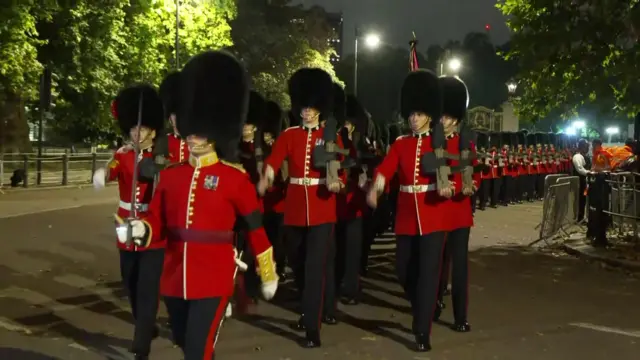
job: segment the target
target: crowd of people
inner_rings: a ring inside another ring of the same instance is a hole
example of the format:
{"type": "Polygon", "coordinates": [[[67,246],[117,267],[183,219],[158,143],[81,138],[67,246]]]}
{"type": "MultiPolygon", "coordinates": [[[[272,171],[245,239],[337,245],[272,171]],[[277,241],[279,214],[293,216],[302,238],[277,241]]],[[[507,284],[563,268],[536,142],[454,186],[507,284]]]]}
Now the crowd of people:
{"type": "MultiPolygon", "coordinates": [[[[131,350],[138,359],[148,359],[152,340],[158,334],[156,320],[160,297],[166,306],[174,343],[182,349],[186,360],[213,359],[221,323],[232,314],[232,298],[244,293],[251,298],[273,299],[283,277],[292,276],[300,299],[300,316],[295,328],[304,333],[304,347],[321,347],[320,325],[337,323],[335,304],[358,305],[360,295],[360,276],[367,271],[368,255],[375,236],[391,227],[396,237],[396,273],[412,309],[416,351],[430,351],[431,322],[441,316],[450,273],[454,332],[471,331],[467,316],[468,296],[468,246],[474,210],[542,198],[546,174],[572,171],[570,140],[553,134],[529,133],[472,133],[465,124],[469,96],[466,85],[457,77],[439,77],[427,70],[418,69],[407,74],[400,92],[400,111],[410,130],[404,135],[390,128],[387,144],[363,104],[337,84],[322,69],[301,68],[288,81],[291,109],[286,110],[251,89],[246,69],[229,53],[214,51],[196,55],[180,71],[169,74],[157,90],[148,83],[123,88],[113,102],[112,112],[127,143],[117,150],[107,166],[94,172],[94,186],[101,188],[109,181],[118,181],[120,204],[114,217],[122,278],[136,323],[131,350]],[[168,121],[174,131],[163,134],[168,121]]],[[[244,311],[243,302],[236,298],[236,310],[244,311]]]]}

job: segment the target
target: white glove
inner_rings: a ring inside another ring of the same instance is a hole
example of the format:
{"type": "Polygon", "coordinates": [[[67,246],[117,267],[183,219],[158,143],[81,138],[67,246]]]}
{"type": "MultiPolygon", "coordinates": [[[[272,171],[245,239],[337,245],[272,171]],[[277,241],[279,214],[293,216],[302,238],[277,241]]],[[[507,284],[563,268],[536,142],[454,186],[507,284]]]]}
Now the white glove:
{"type": "Polygon", "coordinates": [[[142,242],[141,240],[146,234],[146,230],[145,226],[143,222],[139,220],[133,220],[129,222],[129,225],[126,223],[119,225],[116,229],[118,241],[123,244],[127,242],[128,234],[128,226],[131,226],[132,230],[132,237],[135,244],[139,246],[142,242]]]}
{"type": "Polygon", "coordinates": [[[233,304],[229,303],[226,309],[225,314],[225,318],[230,318],[232,315],[233,314],[232,305],[233,304]]]}
{"type": "Polygon", "coordinates": [[[99,190],[104,188],[106,183],[106,171],[104,168],[100,168],[95,171],[95,172],[93,176],[93,185],[96,190],[99,190]]]}
{"type": "Polygon", "coordinates": [[[266,282],[268,283],[263,283],[261,286],[261,291],[263,296],[265,300],[269,300],[273,298],[275,296],[278,286],[278,281],[276,280],[277,281],[266,282]]]}

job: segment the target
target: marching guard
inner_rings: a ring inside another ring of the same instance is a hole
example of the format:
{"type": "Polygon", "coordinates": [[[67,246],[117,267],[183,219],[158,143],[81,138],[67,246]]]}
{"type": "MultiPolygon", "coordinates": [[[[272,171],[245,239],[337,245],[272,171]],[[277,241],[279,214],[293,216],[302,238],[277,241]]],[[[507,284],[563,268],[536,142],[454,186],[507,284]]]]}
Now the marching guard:
{"type": "Polygon", "coordinates": [[[200,54],[191,59],[183,69],[180,89],[185,106],[178,110],[177,127],[188,143],[190,151],[188,162],[172,166],[162,172],[148,215],[144,219],[131,221],[132,234],[138,247],[145,248],[153,245],[158,238],[167,236],[166,255],[160,288],[169,314],[174,341],[183,351],[185,360],[213,359],[219,331],[229,299],[234,292],[234,279],[240,265],[234,245],[234,227],[238,221],[247,235],[262,283],[262,295],[267,299],[274,297],[278,284],[272,248],[263,229],[260,210],[254,186],[241,166],[223,159],[235,159],[247,111],[249,79],[245,69],[232,55],[217,50],[200,54]]]}
{"type": "Polygon", "coordinates": [[[333,106],[333,82],[330,75],[321,69],[313,68],[303,68],[294,73],[289,82],[289,94],[291,99],[293,115],[300,114],[301,122],[300,126],[289,127],[277,138],[265,163],[264,173],[258,185],[259,194],[263,195],[272,185],[286,158],[287,159],[289,178],[284,213],[284,223],[289,229],[288,237],[291,253],[289,257],[298,289],[302,290],[302,312],[297,328],[306,331],[305,347],[312,348],[321,346],[320,335],[321,322],[335,324],[337,319],[328,315],[335,306],[335,277],[334,273],[335,245],[334,229],[337,218],[335,193],[339,192],[344,186],[339,180],[338,176],[329,172],[329,166],[316,167],[318,151],[328,143],[327,139],[331,138],[336,139],[336,145],[341,148],[340,137],[336,138],[336,128],[321,127],[320,122],[332,114],[333,106]]]}
{"type": "MultiPolygon", "coordinates": [[[[463,190],[462,172],[452,173],[455,190],[453,196],[446,201],[447,230],[443,266],[451,266],[451,290],[454,318],[453,330],[460,332],[470,332],[470,326],[467,321],[468,299],[468,250],[470,229],[473,225],[473,218],[470,201],[472,193],[463,190]]],[[[440,77],[444,99],[443,104],[443,114],[441,121],[447,141],[446,146],[447,153],[459,156],[462,150],[469,147],[469,144],[462,144],[462,140],[458,130],[466,116],[466,112],[469,101],[467,86],[458,78],[454,77],[440,77]]],[[[442,298],[447,281],[447,277],[442,275],[439,295],[439,299],[434,316],[434,320],[439,319],[443,305],[442,298]]],[[[479,173],[473,177],[473,191],[477,190],[479,178],[479,173]]],[[[453,168],[461,165],[458,160],[449,160],[449,166],[453,168]]],[[[448,272],[442,271],[443,275],[448,272]]]]}
{"type": "MultiPolygon", "coordinates": [[[[338,250],[336,267],[337,285],[342,299],[342,303],[346,305],[355,305],[359,302],[360,288],[360,274],[363,245],[363,216],[367,208],[365,199],[366,195],[363,189],[366,184],[367,176],[365,169],[361,166],[344,170],[344,180],[346,187],[343,192],[337,195],[337,202],[338,222],[336,232],[338,250]]],[[[368,119],[365,111],[355,97],[350,95],[345,98],[343,90],[341,96],[346,105],[346,114],[335,114],[336,117],[341,116],[340,122],[346,117],[343,128],[340,133],[346,148],[350,148],[355,153],[357,148],[362,148],[367,141],[359,131],[368,119]]],[[[342,88],[337,85],[339,93],[342,88]]]]}
{"type": "Polygon", "coordinates": [[[173,72],[165,77],[159,88],[159,92],[164,104],[165,117],[169,119],[173,131],[167,135],[168,159],[171,163],[180,163],[186,161],[189,157],[189,151],[188,146],[184,138],[181,137],[176,126],[176,115],[178,111],[180,96],[179,88],[180,84],[180,72],[173,72]]]}
{"type": "Polygon", "coordinates": [[[372,208],[377,208],[378,198],[397,171],[400,185],[396,211],[395,232],[397,237],[396,256],[397,273],[406,295],[412,306],[413,320],[412,328],[415,338],[417,351],[422,352],[431,350],[430,339],[431,327],[437,300],[441,260],[449,214],[441,210],[444,199],[441,195],[451,196],[452,191],[450,187],[436,191],[436,176],[426,175],[421,171],[421,163],[423,156],[433,152],[430,133],[435,123],[440,119],[442,108],[442,96],[438,77],[430,71],[421,69],[411,73],[405,78],[401,91],[401,110],[403,118],[408,120],[413,133],[399,138],[394,142],[385,158],[375,171],[373,184],[367,196],[367,201],[372,208]]]}
{"type": "MultiPolygon", "coordinates": [[[[288,176],[283,166],[275,178],[273,186],[267,190],[263,198],[264,216],[264,223],[265,229],[274,249],[274,251],[278,275],[281,279],[285,278],[286,255],[285,240],[284,213],[284,202],[285,200],[288,176]]],[[[270,153],[275,140],[279,137],[284,125],[282,110],[278,104],[269,100],[266,104],[266,109],[265,120],[263,126],[263,136],[266,157],[270,153]]]]}
{"type": "Polygon", "coordinates": [[[136,359],[148,359],[152,339],[157,336],[158,330],[155,324],[159,301],[160,278],[163,266],[165,241],[162,235],[144,247],[129,241],[126,226],[122,226],[126,220],[134,218],[146,219],[154,190],[154,176],[141,176],[146,164],[153,166],[154,157],[153,152],[155,137],[163,130],[163,104],[155,89],[147,85],[138,85],[121,90],[112,105],[113,115],[117,120],[123,136],[131,138],[131,143],[118,150],[108,164],[107,169],[98,169],[93,176],[93,183],[96,188],[103,188],[106,181],[118,181],[120,200],[119,207],[115,216],[122,282],[127,292],[135,323],[133,341],[130,351],[135,354],[136,359]]]}

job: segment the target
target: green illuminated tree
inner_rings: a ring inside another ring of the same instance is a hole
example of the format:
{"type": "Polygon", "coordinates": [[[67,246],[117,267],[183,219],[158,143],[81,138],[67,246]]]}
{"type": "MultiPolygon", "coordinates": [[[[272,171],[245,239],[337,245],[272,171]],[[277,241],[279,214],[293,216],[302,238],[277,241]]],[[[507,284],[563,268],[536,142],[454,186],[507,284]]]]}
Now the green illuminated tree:
{"type": "Polygon", "coordinates": [[[639,92],[637,77],[640,55],[640,50],[634,30],[637,24],[638,0],[500,0],[497,6],[508,19],[507,24],[513,33],[510,48],[504,55],[506,59],[516,59],[519,66],[519,99],[516,109],[522,119],[535,121],[551,115],[569,117],[584,109],[600,114],[627,116],[637,113],[640,109],[637,99],[639,92]]]}

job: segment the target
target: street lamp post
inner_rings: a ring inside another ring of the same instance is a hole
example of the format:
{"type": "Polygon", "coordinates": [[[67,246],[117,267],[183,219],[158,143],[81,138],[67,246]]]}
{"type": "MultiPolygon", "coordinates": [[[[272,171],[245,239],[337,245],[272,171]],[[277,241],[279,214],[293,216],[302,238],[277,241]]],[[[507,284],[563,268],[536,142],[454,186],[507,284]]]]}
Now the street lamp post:
{"type": "MultiPolygon", "coordinates": [[[[355,32],[355,40],[354,63],[354,80],[353,91],[355,96],[357,96],[358,90],[358,60],[359,40],[362,36],[358,27],[356,25],[355,32]]],[[[380,37],[376,34],[372,33],[364,36],[365,44],[370,48],[375,48],[379,46],[380,42],[380,37]]]]}
{"type": "Polygon", "coordinates": [[[611,143],[612,137],[614,135],[615,135],[619,134],[620,130],[618,127],[609,127],[605,129],[605,133],[608,135],[608,143],[611,143]]]}

